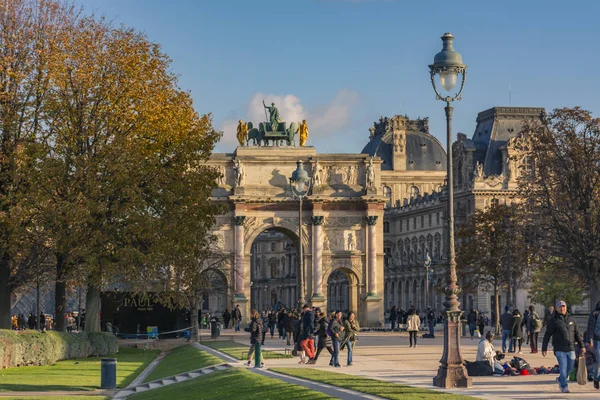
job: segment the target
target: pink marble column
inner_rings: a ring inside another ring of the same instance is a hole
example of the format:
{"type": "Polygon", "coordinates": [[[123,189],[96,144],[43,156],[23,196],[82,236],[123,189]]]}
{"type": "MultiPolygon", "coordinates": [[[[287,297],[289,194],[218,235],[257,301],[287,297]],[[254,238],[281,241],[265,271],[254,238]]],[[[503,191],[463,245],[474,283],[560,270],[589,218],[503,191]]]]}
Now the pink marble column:
{"type": "Polygon", "coordinates": [[[367,216],[367,229],[368,251],[367,257],[368,273],[368,291],[367,295],[372,296],[377,295],[377,263],[376,252],[377,248],[376,241],[376,225],[378,217],[376,216],[367,216]]]}
{"type": "Polygon", "coordinates": [[[313,298],[322,298],[323,294],[321,293],[323,280],[322,267],[323,242],[322,233],[322,226],[324,218],[323,216],[312,216],[313,230],[313,240],[312,244],[313,260],[313,298]]]}

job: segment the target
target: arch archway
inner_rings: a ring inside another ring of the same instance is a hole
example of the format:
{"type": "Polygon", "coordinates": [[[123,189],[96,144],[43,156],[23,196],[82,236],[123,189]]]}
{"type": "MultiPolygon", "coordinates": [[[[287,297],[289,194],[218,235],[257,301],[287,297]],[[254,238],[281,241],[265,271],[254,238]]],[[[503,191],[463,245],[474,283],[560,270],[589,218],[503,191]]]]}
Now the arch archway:
{"type": "Polygon", "coordinates": [[[250,307],[261,311],[265,310],[296,307],[298,299],[299,269],[299,263],[297,253],[297,237],[286,228],[274,228],[266,229],[256,235],[249,249],[249,256],[245,258],[250,260],[250,307]]]}
{"type": "Polygon", "coordinates": [[[228,288],[226,276],[221,271],[214,269],[209,269],[201,273],[200,278],[202,282],[201,287],[204,287],[200,291],[200,305],[199,310],[203,315],[209,312],[220,316],[227,307],[227,302],[228,288]]]}
{"type": "Polygon", "coordinates": [[[338,268],[331,272],[327,278],[327,308],[328,312],[341,311],[345,314],[349,311],[354,311],[358,320],[362,323],[367,319],[363,314],[359,308],[358,296],[359,280],[356,274],[353,270],[346,268],[338,268]],[[333,290],[334,286],[337,290],[333,290]]]}

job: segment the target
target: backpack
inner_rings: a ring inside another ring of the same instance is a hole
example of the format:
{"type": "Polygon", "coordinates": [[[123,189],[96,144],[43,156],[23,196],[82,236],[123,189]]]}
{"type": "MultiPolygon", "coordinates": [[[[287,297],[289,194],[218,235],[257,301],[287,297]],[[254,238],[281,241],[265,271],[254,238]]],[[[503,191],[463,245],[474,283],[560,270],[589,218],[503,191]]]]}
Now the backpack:
{"type": "Polygon", "coordinates": [[[534,330],[541,329],[542,325],[542,322],[537,313],[536,313],[531,316],[532,318],[532,326],[534,330]]]}
{"type": "Polygon", "coordinates": [[[332,333],[331,327],[333,322],[333,318],[332,320],[330,320],[327,326],[326,330],[326,334],[331,337],[333,336],[333,331],[332,333]]]}
{"type": "MultiPolygon", "coordinates": [[[[599,313],[595,313],[596,323],[595,321],[594,332],[594,337],[600,337],[600,318],[597,317],[600,315],[599,313]]],[[[592,339],[591,337],[590,339],[592,339]]]]}

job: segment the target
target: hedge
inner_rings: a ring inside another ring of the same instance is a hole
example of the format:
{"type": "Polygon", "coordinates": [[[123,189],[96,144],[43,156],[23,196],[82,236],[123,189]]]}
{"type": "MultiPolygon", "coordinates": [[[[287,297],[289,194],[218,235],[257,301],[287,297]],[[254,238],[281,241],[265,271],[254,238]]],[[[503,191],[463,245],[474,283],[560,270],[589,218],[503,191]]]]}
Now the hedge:
{"type": "Polygon", "coordinates": [[[118,342],[115,336],[105,333],[70,333],[51,331],[40,332],[33,330],[28,330],[20,332],[9,330],[0,330],[0,369],[22,366],[36,366],[52,364],[60,360],[80,358],[91,356],[103,356],[118,352],[118,342]]]}

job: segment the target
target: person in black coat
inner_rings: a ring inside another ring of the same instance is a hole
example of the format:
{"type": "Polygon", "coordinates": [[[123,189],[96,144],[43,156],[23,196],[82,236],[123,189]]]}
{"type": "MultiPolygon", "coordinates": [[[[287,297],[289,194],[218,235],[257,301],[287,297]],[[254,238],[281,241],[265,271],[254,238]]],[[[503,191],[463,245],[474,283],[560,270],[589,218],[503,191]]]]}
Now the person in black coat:
{"type": "Polygon", "coordinates": [[[593,370],[594,382],[594,386],[596,389],[600,389],[600,336],[599,331],[600,327],[600,301],[596,304],[596,308],[590,314],[588,318],[587,331],[587,336],[590,346],[593,350],[595,357],[595,361],[593,370]],[[599,329],[596,329],[597,326],[599,329]]]}
{"type": "Polygon", "coordinates": [[[576,357],[574,343],[577,342],[581,349],[582,354],[585,355],[585,349],[580,331],[576,322],[572,316],[567,311],[567,305],[563,300],[556,303],[556,310],[552,319],[548,322],[543,340],[542,349],[542,355],[545,357],[547,353],[548,342],[552,336],[553,349],[559,365],[560,376],[557,380],[563,393],[569,393],[568,382],[568,377],[573,369],[576,357]]]}
{"type": "Polygon", "coordinates": [[[398,314],[396,306],[393,306],[390,311],[389,314],[389,320],[391,324],[391,330],[394,331],[396,322],[397,320],[398,314]]]}
{"type": "Polygon", "coordinates": [[[231,319],[231,315],[229,311],[226,308],[222,315],[224,323],[224,329],[228,329],[229,323],[231,319]]]}

